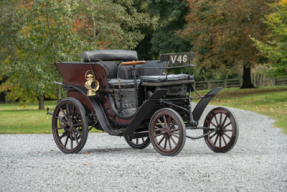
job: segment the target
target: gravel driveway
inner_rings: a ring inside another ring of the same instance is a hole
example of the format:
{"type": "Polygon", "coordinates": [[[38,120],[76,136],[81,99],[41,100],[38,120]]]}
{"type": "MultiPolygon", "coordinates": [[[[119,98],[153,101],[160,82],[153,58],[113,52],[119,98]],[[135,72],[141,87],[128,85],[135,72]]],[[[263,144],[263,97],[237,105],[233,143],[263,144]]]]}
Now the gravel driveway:
{"type": "MultiPolygon", "coordinates": [[[[252,112],[235,109],[229,109],[236,115],[240,128],[240,134],[236,146],[226,154],[218,154],[213,152],[208,148],[203,139],[197,140],[187,140],[184,148],[178,156],[172,157],[162,156],[155,151],[151,145],[143,150],[134,150],[127,145],[123,137],[115,137],[102,133],[95,133],[89,134],[87,144],[80,153],[69,155],[63,154],[56,146],[51,134],[47,135],[36,134],[28,135],[0,135],[0,191],[110,191],[287,191],[287,135],[281,133],[280,129],[273,127],[273,119],[252,112]]],[[[204,116],[213,106],[208,106],[204,116]]]]}

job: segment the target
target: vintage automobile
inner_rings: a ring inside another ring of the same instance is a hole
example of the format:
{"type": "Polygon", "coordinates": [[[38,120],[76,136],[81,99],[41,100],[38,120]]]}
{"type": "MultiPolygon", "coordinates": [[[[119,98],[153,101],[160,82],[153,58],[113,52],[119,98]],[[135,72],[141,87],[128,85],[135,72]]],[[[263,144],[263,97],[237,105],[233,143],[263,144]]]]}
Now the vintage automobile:
{"type": "Polygon", "coordinates": [[[223,88],[216,88],[208,92],[205,96],[201,96],[195,91],[194,78],[190,73],[190,69],[193,65],[189,63],[194,58],[194,53],[161,54],[160,60],[138,61],[137,52],[126,50],[98,50],[83,52],[83,62],[59,62],[57,67],[63,77],[63,82],[55,82],[67,90],[67,97],[59,101],[53,112],[46,112],[52,115],[52,129],[54,140],[61,151],[65,153],[77,153],[84,147],[90,130],[94,128],[105,132],[112,136],[123,136],[128,144],[134,149],[145,149],[151,142],[155,150],[163,155],[171,156],[176,155],[182,150],[185,144],[186,138],[195,139],[204,138],[209,148],[215,152],[226,152],[232,149],[237,141],[239,132],[238,125],[234,116],[229,110],[222,107],[216,107],[208,113],[202,126],[197,125],[205,108],[211,100],[223,88]],[[186,129],[195,130],[200,129],[204,132],[200,136],[194,137],[186,135],[186,129]],[[188,74],[168,74],[180,68],[188,68],[188,74]],[[194,99],[201,99],[192,111],[191,101],[194,99]],[[191,92],[195,92],[199,96],[191,97],[191,92]]]}

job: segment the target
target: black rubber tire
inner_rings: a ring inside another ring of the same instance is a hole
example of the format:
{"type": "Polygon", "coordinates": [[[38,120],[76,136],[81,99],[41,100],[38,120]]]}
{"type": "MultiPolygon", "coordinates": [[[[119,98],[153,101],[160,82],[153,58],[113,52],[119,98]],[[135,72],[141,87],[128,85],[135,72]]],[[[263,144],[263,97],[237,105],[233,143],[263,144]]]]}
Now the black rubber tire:
{"type": "MultiPolygon", "coordinates": [[[[237,142],[239,134],[239,127],[236,119],[232,112],[225,108],[221,107],[219,107],[212,109],[208,114],[204,122],[204,127],[209,127],[214,128],[218,126],[219,130],[204,137],[206,143],[209,148],[213,151],[217,153],[224,153],[229,151],[234,147],[237,142]],[[228,142],[225,141],[229,138],[228,142]],[[222,116],[224,115],[225,117],[222,116]],[[216,142],[219,141],[218,143],[216,142]]],[[[204,134],[208,133],[208,129],[203,131],[204,134]]]]}
{"type": "Polygon", "coordinates": [[[55,108],[52,119],[52,130],[53,136],[57,146],[62,152],[67,153],[77,153],[82,150],[86,143],[88,136],[88,123],[86,115],[85,117],[86,112],[82,104],[77,100],[73,98],[67,97],[59,102],[55,108]],[[63,129],[63,132],[61,136],[58,130],[63,129]],[[60,140],[66,137],[65,144],[60,140]],[[70,150],[67,146],[69,140],[70,142],[70,150]],[[76,145],[77,146],[73,147],[74,141],[76,141],[76,145]],[[72,112],[70,112],[70,106],[72,106],[72,112]],[[61,128],[57,129],[60,125],[61,128]],[[66,120],[70,118],[70,121],[66,120]],[[58,115],[61,113],[62,116],[58,115]],[[66,110],[66,112],[63,111],[66,110]],[[77,140],[80,139],[80,141],[77,140]]]}
{"type": "Polygon", "coordinates": [[[128,136],[124,136],[125,139],[128,145],[135,149],[143,149],[149,146],[150,145],[150,141],[149,137],[138,138],[138,141],[142,139],[145,140],[142,143],[138,144],[136,144],[136,140],[134,143],[133,141],[137,139],[130,139],[130,137],[128,136]]]}
{"type": "Polygon", "coordinates": [[[159,153],[162,155],[169,156],[174,156],[180,153],[183,148],[185,144],[186,138],[186,128],[182,118],[175,110],[168,108],[162,108],[155,112],[152,117],[149,124],[149,137],[151,141],[153,146],[157,151],[159,153]],[[160,121],[161,117],[161,119],[167,123],[156,123],[160,121]],[[158,141],[156,137],[161,137],[160,141],[158,141]],[[164,139],[164,146],[161,145],[161,143],[164,139]],[[166,116],[173,118],[167,120],[166,116]],[[160,128],[155,125],[160,124],[161,128],[160,128]],[[169,145],[170,149],[168,151],[167,146],[168,145],[169,145]],[[178,134],[175,134],[175,131],[178,131],[178,134]],[[174,147],[172,148],[173,143],[174,147]],[[174,126],[176,125],[177,127],[174,126]],[[168,140],[168,144],[167,143],[168,140]]]}

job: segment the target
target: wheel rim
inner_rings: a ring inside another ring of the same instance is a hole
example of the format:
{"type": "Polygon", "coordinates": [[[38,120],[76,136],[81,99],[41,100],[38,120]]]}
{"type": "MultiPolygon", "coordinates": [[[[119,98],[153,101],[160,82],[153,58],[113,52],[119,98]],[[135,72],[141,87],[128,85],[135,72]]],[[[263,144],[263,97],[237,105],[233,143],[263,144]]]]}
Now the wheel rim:
{"type": "Polygon", "coordinates": [[[168,155],[168,154],[172,154],[176,151],[177,151],[181,144],[182,138],[182,131],[183,133],[182,127],[178,118],[172,113],[165,111],[158,113],[153,119],[150,126],[150,135],[155,148],[162,153],[168,155]]]}
{"type": "Polygon", "coordinates": [[[144,144],[145,144],[145,143],[148,139],[148,137],[136,138],[132,139],[132,138],[128,136],[128,139],[130,143],[136,146],[140,146],[144,144]]]}
{"type": "MultiPolygon", "coordinates": [[[[205,121],[204,127],[216,128],[216,132],[212,133],[209,135],[205,137],[205,139],[208,145],[213,149],[218,152],[225,152],[232,147],[232,146],[235,142],[236,138],[236,123],[234,118],[231,113],[223,109],[218,109],[211,111],[206,118],[205,121]]],[[[208,130],[204,130],[204,134],[208,132],[208,130]]]]}
{"type": "Polygon", "coordinates": [[[83,117],[81,113],[79,108],[73,102],[69,101],[65,101],[56,107],[53,117],[53,131],[54,137],[59,147],[63,150],[67,152],[71,152],[76,151],[79,146],[80,146],[84,136],[84,126],[83,117]]]}

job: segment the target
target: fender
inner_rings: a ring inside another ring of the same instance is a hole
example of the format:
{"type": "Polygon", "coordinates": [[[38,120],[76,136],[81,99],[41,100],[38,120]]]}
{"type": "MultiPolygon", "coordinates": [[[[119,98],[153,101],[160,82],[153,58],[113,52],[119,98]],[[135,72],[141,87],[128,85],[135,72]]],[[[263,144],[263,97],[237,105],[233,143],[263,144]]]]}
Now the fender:
{"type": "Polygon", "coordinates": [[[126,129],[123,133],[125,135],[134,133],[143,120],[144,120],[145,116],[144,114],[148,114],[150,110],[151,110],[155,103],[159,102],[159,100],[169,91],[166,89],[157,89],[141,106],[135,115],[133,119],[126,129]]]}
{"type": "Polygon", "coordinates": [[[208,92],[199,102],[196,106],[193,111],[193,117],[194,121],[198,122],[204,110],[209,103],[214,97],[218,93],[224,88],[220,87],[217,87],[219,88],[215,88],[208,92]]]}
{"type": "Polygon", "coordinates": [[[93,107],[97,115],[99,122],[101,126],[104,130],[104,131],[108,133],[112,131],[110,130],[114,130],[113,129],[110,124],[104,112],[104,110],[102,106],[96,97],[88,97],[87,94],[87,89],[84,87],[75,85],[71,85],[60,82],[55,82],[56,84],[64,86],[64,87],[73,88],[77,90],[87,97],[88,101],[89,100],[93,107]]]}

